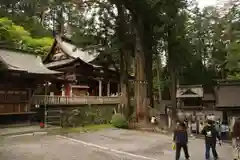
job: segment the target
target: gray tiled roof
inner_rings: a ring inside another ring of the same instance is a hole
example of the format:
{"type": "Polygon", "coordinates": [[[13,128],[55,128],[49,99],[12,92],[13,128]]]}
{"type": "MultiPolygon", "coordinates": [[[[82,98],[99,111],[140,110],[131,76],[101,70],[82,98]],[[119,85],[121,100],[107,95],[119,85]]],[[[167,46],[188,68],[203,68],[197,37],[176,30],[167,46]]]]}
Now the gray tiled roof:
{"type": "Polygon", "coordinates": [[[20,71],[24,71],[29,73],[42,74],[57,74],[62,72],[58,72],[47,69],[43,64],[41,58],[38,56],[24,53],[8,50],[4,49],[0,49],[0,61],[10,70],[20,71]]]}

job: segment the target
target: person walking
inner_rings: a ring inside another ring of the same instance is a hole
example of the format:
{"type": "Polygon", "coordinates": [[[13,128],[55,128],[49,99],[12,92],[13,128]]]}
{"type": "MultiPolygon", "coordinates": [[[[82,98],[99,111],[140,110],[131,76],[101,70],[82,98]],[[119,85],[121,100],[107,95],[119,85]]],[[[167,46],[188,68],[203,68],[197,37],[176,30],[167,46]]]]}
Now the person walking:
{"type": "Polygon", "coordinates": [[[184,123],[180,123],[176,129],[175,129],[174,133],[173,140],[176,146],[176,160],[179,160],[181,152],[181,148],[183,148],[185,155],[186,160],[189,160],[190,156],[189,155],[188,148],[187,143],[188,145],[188,137],[187,128],[185,124],[184,123]]]}
{"type": "Polygon", "coordinates": [[[220,146],[221,144],[221,142],[219,134],[214,125],[214,122],[212,120],[208,120],[207,123],[207,125],[203,128],[202,133],[205,137],[205,156],[206,160],[209,160],[210,158],[210,149],[211,149],[215,160],[217,160],[219,158],[218,154],[216,150],[216,143],[218,138],[220,146]]]}
{"type": "Polygon", "coordinates": [[[202,129],[203,131],[204,126],[203,122],[200,122],[199,127],[199,133],[202,133],[202,129]]]}
{"type": "Polygon", "coordinates": [[[221,127],[220,120],[218,120],[217,122],[216,120],[215,127],[218,132],[220,136],[221,133],[221,127]]]}
{"type": "Polygon", "coordinates": [[[228,135],[227,137],[228,130],[228,126],[226,122],[223,122],[221,125],[221,139],[223,140],[227,140],[227,139],[228,135]]]}
{"type": "Polygon", "coordinates": [[[239,150],[240,142],[240,119],[238,119],[240,118],[236,119],[233,125],[232,132],[232,138],[233,154],[234,160],[240,160],[239,150]]]}

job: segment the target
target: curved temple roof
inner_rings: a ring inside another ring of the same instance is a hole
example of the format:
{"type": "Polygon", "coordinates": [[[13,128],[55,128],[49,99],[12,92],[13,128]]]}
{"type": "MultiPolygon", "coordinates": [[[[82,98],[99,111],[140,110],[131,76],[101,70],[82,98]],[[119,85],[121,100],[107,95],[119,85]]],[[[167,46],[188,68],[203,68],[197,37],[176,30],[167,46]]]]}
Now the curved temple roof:
{"type": "Polygon", "coordinates": [[[0,49],[0,62],[4,64],[7,68],[7,69],[15,71],[22,71],[35,74],[60,74],[61,72],[54,71],[50,70],[44,66],[40,57],[35,55],[28,54],[20,52],[3,49],[0,49]]]}
{"type": "Polygon", "coordinates": [[[97,54],[97,52],[93,50],[94,51],[84,51],[80,48],[78,48],[74,45],[65,41],[64,42],[61,38],[57,37],[56,38],[56,39],[58,43],[61,47],[63,51],[71,57],[74,58],[79,58],[83,61],[87,63],[88,63],[94,60],[99,54],[98,52],[97,54]]]}
{"type": "MultiPolygon", "coordinates": [[[[57,68],[61,66],[64,66],[68,64],[81,61],[82,62],[94,68],[102,68],[104,67],[94,63],[92,62],[97,59],[99,57],[100,53],[101,52],[97,52],[96,49],[91,48],[93,49],[84,50],[81,48],[75,47],[77,46],[73,44],[60,36],[56,36],[55,39],[55,41],[52,47],[52,49],[48,56],[44,59],[44,66],[50,69],[57,68]],[[68,58],[66,59],[61,59],[59,60],[51,61],[50,55],[54,52],[53,48],[56,47],[57,44],[59,48],[68,58]]],[[[117,70],[113,67],[109,67],[108,69],[112,71],[116,71],[117,70]]]]}

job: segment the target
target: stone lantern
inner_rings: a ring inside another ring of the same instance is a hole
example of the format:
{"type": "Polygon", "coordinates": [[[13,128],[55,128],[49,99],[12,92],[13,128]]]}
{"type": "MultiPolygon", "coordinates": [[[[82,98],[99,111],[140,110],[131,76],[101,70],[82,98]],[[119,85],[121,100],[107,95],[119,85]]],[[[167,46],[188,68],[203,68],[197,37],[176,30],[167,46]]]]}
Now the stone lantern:
{"type": "Polygon", "coordinates": [[[180,110],[177,114],[179,120],[182,121],[183,121],[185,116],[183,112],[181,111],[180,110]]]}

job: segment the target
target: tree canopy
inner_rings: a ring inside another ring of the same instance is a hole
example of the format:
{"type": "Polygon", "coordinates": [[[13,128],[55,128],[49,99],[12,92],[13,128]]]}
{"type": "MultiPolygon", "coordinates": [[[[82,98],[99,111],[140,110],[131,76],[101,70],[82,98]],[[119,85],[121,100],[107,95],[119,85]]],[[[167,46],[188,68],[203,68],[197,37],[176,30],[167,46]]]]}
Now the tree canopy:
{"type": "Polygon", "coordinates": [[[0,41],[0,46],[4,46],[8,48],[13,48],[25,50],[31,52],[38,54],[43,54],[41,55],[48,53],[53,43],[53,39],[50,37],[33,38],[30,33],[21,26],[17,25],[11,20],[7,18],[0,18],[0,30],[1,34],[0,41]]]}

